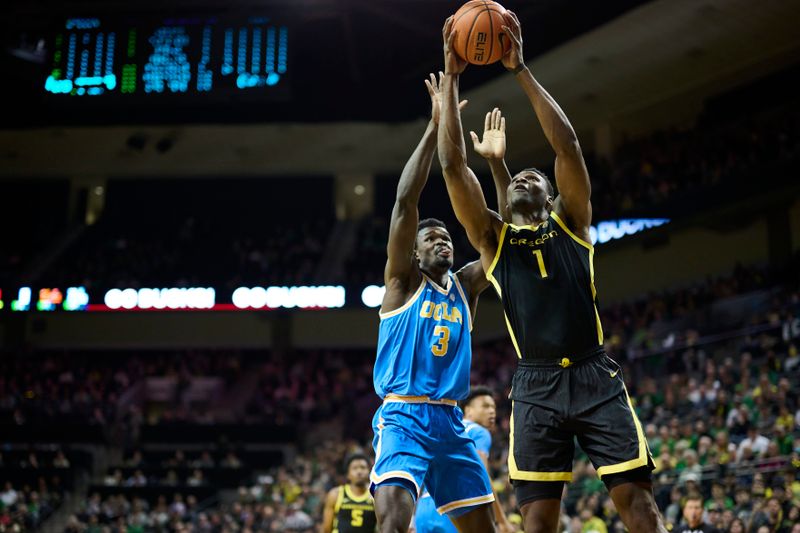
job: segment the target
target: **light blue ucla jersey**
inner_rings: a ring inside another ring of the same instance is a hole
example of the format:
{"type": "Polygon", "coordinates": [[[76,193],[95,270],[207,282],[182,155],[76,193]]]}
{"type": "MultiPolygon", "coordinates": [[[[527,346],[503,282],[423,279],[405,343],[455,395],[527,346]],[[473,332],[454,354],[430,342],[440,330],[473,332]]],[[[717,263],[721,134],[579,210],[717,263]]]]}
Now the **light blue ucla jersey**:
{"type": "Polygon", "coordinates": [[[460,400],[468,395],[470,380],[471,350],[471,319],[467,298],[455,274],[448,272],[448,285],[446,289],[440,287],[423,273],[419,288],[408,302],[398,309],[381,314],[376,362],[374,368],[374,386],[377,393],[382,398],[389,394],[408,396],[426,396],[432,399],[460,400]]]}
{"type": "Polygon", "coordinates": [[[477,450],[484,453],[488,456],[491,448],[492,439],[490,431],[476,422],[469,420],[464,420],[465,431],[467,435],[475,444],[477,450]]]}

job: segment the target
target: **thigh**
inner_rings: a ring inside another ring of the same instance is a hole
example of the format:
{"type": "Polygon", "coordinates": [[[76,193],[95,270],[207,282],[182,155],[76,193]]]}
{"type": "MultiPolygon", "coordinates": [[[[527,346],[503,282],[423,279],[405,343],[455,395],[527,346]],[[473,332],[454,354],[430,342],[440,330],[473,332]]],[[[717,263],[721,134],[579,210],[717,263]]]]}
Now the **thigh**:
{"type": "Polygon", "coordinates": [[[561,500],[560,499],[542,499],[533,501],[521,506],[521,512],[523,519],[523,525],[525,533],[557,533],[561,509],[561,500]]]}
{"type": "Polygon", "coordinates": [[[415,501],[410,492],[405,488],[398,485],[381,485],[375,489],[374,495],[375,511],[381,531],[406,531],[411,522],[414,510],[415,501]]]}
{"type": "Polygon", "coordinates": [[[451,518],[456,525],[460,533],[486,533],[494,531],[494,523],[490,504],[485,504],[480,506],[472,508],[466,512],[457,516],[451,516],[451,518]]]}

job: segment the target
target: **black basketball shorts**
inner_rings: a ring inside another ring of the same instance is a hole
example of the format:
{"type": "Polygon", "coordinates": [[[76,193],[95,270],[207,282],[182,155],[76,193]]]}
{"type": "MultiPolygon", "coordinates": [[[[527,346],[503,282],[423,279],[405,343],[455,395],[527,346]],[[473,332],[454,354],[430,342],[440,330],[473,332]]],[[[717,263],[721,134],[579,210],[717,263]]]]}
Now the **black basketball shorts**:
{"type": "Polygon", "coordinates": [[[510,433],[509,468],[512,481],[571,481],[575,437],[592,462],[601,478],[606,475],[623,473],[642,467],[652,469],[654,465],[641,424],[636,415],[625,387],[621,370],[615,361],[602,352],[579,362],[571,362],[567,359],[547,364],[521,360],[513,379],[511,396],[512,408],[510,433]]]}

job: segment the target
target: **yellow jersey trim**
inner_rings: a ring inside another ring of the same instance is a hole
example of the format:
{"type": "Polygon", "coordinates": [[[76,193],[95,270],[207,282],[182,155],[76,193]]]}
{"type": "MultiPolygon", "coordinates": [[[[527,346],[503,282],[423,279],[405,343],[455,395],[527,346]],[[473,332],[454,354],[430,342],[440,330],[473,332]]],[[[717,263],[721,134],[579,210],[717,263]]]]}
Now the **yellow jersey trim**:
{"type": "Polygon", "coordinates": [[[632,470],[645,466],[651,458],[648,445],[640,422],[636,414],[626,388],[623,386],[627,401],[635,427],[639,444],[638,457],[634,459],[613,465],[602,466],[596,469],[599,477],[610,474],[615,474],[632,470]]]}
{"type": "Polygon", "coordinates": [[[437,511],[440,515],[458,509],[470,506],[474,506],[493,502],[495,499],[493,492],[485,495],[451,502],[438,508],[437,511]]]}
{"type": "Polygon", "coordinates": [[[444,295],[448,295],[452,287],[453,282],[452,277],[450,272],[448,272],[448,277],[447,286],[444,288],[441,287],[426,274],[420,271],[420,272],[424,279],[428,281],[435,290],[444,295]]]}
{"type": "Polygon", "coordinates": [[[420,488],[413,476],[409,472],[397,470],[399,471],[391,471],[379,476],[373,471],[370,476],[370,480],[372,484],[377,486],[380,483],[389,479],[394,479],[398,478],[407,480],[412,482],[417,492],[417,497],[419,497],[420,492],[420,488]]]}
{"type": "Polygon", "coordinates": [[[589,251],[590,281],[590,285],[594,310],[595,312],[597,333],[598,337],[598,345],[602,346],[604,342],[604,334],[596,302],[596,289],[594,281],[594,250],[592,247],[589,251]]]}
{"type": "Polygon", "coordinates": [[[355,495],[351,490],[349,485],[344,485],[344,491],[349,499],[356,503],[360,503],[369,501],[370,495],[368,490],[360,497],[355,495]]]}
{"type": "Polygon", "coordinates": [[[403,312],[412,306],[421,294],[424,287],[426,283],[426,278],[423,273],[423,277],[417,290],[411,298],[404,304],[400,307],[394,310],[386,312],[379,312],[379,316],[381,320],[397,315],[403,312]]]}
{"type": "Polygon", "coordinates": [[[564,230],[569,236],[579,244],[590,250],[593,250],[593,245],[587,242],[574,234],[554,211],[549,214],[564,230]]]}
{"type": "Polygon", "coordinates": [[[509,476],[512,480],[539,481],[564,481],[568,482],[572,481],[572,472],[541,472],[520,470],[517,466],[514,456],[514,402],[512,399],[512,407],[510,419],[510,425],[509,432],[510,436],[508,460],[509,476]]]}
{"type": "Polygon", "coordinates": [[[334,508],[334,513],[338,513],[343,503],[344,497],[344,492],[343,490],[344,486],[339,486],[339,489],[337,499],[334,508]]]}
{"type": "Polygon", "coordinates": [[[490,281],[493,280],[493,272],[499,260],[502,249],[503,248],[504,240],[509,225],[508,223],[504,223],[498,239],[498,246],[495,255],[491,264],[489,268],[486,273],[486,276],[490,281]]]}
{"type": "Polygon", "coordinates": [[[470,305],[460,282],[457,275],[454,275],[455,285],[464,303],[466,309],[467,315],[469,322],[469,330],[472,331],[473,323],[473,319],[471,313],[470,305]]]}
{"type": "Polygon", "coordinates": [[[518,231],[519,230],[527,230],[536,231],[541,227],[543,223],[541,223],[537,225],[522,225],[518,226],[510,223],[507,224],[513,229],[518,231]]]}
{"type": "MultiPolygon", "coordinates": [[[[502,290],[497,280],[493,274],[493,272],[499,260],[507,230],[510,224],[504,223],[503,227],[500,233],[498,247],[494,258],[489,268],[486,273],[486,277],[494,287],[498,295],[502,299],[502,290]]],[[[522,355],[512,327],[504,308],[504,316],[508,331],[519,359],[522,359],[522,355]]]]}

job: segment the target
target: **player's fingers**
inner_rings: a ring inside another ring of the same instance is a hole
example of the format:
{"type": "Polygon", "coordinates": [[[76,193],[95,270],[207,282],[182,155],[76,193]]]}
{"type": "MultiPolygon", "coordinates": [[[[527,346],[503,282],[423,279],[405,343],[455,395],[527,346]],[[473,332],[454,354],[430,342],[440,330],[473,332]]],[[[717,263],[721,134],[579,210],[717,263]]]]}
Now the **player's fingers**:
{"type": "Polygon", "coordinates": [[[491,112],[487,112],[485,118],[484,131],[487,131],[491,129],[491,112]]]}
{"type": "Polygon", "coordinates": [[[499,108],[495,107],[492,112],[492,128],[494,129],[498,129],[499,127],[499,112],[500,114],[499,108]]]}
{"type": "Polygon", "coordinates": [[[479,139],[477,135],[474,131],[470,131],[470,137],[472,140],[474,148],[477,150],[479,143],[480,145],[479,139]]]}
{"type": "Polygon", "coordinates": [[[447,42],[448,47],[452,50],[454,45],[454,42],[457,32],[458,31],[455,30],[451,31],[448,37],[447,42]]]}
{"type": "Polygon", "coordinates": [[[459,110],[459,111],[464,109],[467,105],[468,104],[468,100],[465,99],[465,100],[460,101],[458,106],[459,110]]]}
{"type": "Polygon", "coordinates": [[[439,79],[438,77],[439,87],[441,88],[443,83],[444,77],[444,73],[441,71],[439,71],[439,79]]]}
{"type": "Polygon", "coordinates": [[[511,28],[507,26],[503,26],[502,29],[505,34],[509,39],[511,43],[512,47],[519,48],[521,43],[518,37],[514,33],[511,28]]]}
{"type": "Polygon", "coordinates": [[[506,124],[505,117],[501,117],[500,124],[500,128],[499,128],[501,132],[505,132],[506,126],[506,124]]]}
{"type": "Polygon", "coordinates": [[[424,80],[424,82],[431,97],[431,98],[435,97],[436,94],[434,89],[429,80],[424,80]]]}
{"type": "Polygon", "coordinates": [[[430,80],[431,87],[438,88],[437,80],[435,75],[432,73],[429,74],[430,80]]]}

